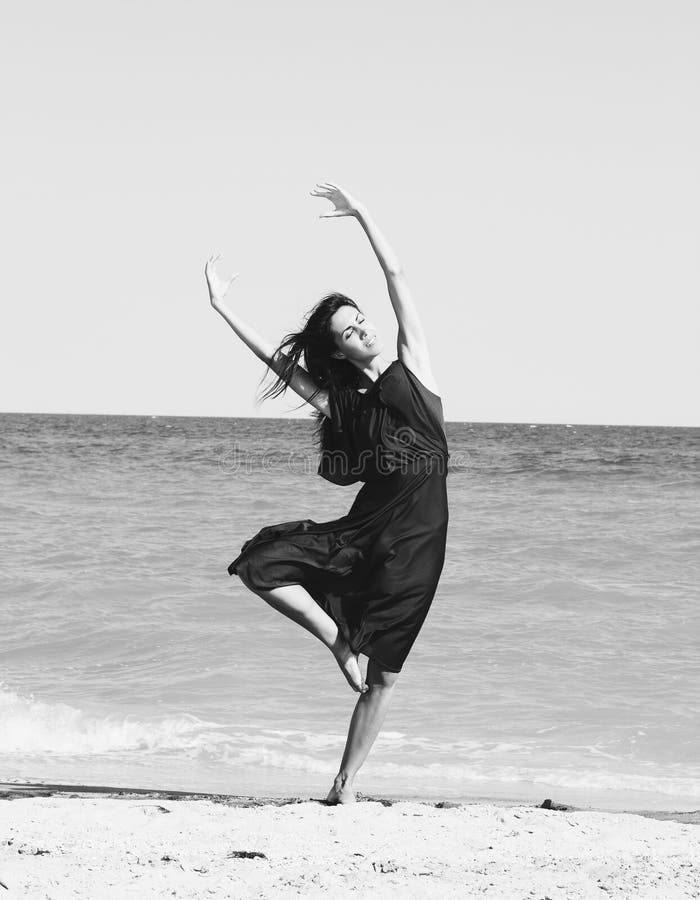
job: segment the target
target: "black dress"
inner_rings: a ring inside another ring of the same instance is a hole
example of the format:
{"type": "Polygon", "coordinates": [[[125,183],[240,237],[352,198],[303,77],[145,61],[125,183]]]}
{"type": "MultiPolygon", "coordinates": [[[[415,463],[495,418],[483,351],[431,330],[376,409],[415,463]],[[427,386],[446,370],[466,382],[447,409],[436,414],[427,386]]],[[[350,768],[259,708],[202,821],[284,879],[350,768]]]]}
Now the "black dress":
{"type": "Polygon", "coordinates": [[[244,544],[238,557],[228,567],[229,575],[237,574],[252,590],[265,590],[289,584],[300,584],[333,619],[355,653],[363,653],[388,671],[400,671],[432,603],[444,563],[448,520],[446,480],[449,456],[440,397],[427,389],[399,358],[387,367],[364,394],[352,388],[329,389],[330,419],[327,424],[327,448],[321,452],[318,474],[337,485],[364,482],[346,516],[322,524],[307,519],[266,526],[244,544]]]}

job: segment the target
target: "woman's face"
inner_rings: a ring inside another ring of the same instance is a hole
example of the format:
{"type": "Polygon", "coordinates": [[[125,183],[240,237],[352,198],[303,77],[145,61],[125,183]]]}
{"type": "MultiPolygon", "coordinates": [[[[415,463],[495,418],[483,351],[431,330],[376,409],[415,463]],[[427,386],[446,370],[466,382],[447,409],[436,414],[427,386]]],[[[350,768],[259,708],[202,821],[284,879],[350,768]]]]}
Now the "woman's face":
{"type": "Polygon", "coordinates": [[[329,322],[338,350],[336,358],[346,358],[355,362],[361,366],[365,365],[375,357],[380,354],[383,348],[382,342],[373,325],[364,315],[361,310],[345,304],[336,311],[329,322]]]}

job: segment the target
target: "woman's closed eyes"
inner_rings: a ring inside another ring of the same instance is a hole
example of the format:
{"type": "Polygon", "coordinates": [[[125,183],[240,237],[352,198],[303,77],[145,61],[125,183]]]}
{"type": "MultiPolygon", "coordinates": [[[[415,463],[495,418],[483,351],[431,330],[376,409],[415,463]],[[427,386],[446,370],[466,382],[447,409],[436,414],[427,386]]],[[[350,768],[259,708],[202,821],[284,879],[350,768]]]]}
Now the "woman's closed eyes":
{"type": "MultiPolygon", "coordinates": [[[[352,332],[351,331],[349,327],[344,334],[344,339],[347,340],[352,332]]],[[[358,321],[358,324],[363,324],[361,323],[365,321],[364,317],[358,321]]]]}

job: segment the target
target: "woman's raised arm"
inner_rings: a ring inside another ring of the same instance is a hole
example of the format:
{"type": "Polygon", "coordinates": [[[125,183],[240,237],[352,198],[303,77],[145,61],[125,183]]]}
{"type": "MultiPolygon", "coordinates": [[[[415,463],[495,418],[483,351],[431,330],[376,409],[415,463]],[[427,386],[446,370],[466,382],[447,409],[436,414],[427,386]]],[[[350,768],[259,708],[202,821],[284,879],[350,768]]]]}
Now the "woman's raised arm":
{"type": "MultiPolygon", "coordinates": [[[[205,273],[212,307],[224,318],[233,330],[258,358],[264,361],[277,375],[281,373],[280,359],[284,354],[275,354],[275,347],[261,336],[235,312],[226,305],[224,298],[234,280],[238,277],[238,272],[227,280],[221,279],[215,271],[215,264],[222,254],[209,257],[205,267],[205,273]]],[[[309,374],[302,366],[296,365],[289,384],[296,393],[327,416],[330,416],[327,390],[320,390],[309,374]],[[310,399],[315,392],[316,396],[310,399]]]]}
{"type": "Polygon", "coordinates": [[[321,214],[321,217],[352,216],[358,219],[368,237],[387,280],[388,291],[398,324],[397,350],[399,357],[419,378],[430,389],[437,387],[431,372],[428,345],[417,308],[410,293],[403,269],[384,236],[371,217],[367,208],[356,200],[344,188],[326,181],[311,194],[328,199],[336,206],[332,212],[321,214]]]}

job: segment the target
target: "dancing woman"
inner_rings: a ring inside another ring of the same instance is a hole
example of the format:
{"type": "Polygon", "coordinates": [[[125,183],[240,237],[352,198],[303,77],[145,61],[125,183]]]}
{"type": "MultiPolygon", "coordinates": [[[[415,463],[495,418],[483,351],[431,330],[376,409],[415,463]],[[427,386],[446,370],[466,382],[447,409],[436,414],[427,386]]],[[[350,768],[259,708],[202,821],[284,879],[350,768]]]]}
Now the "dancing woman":
{"type": "Polygon", "coordinates": [[[361,224],[383,270],[398,325],[397,358],[387,363],[379,333],[354,300],[338,292],[327,295],[312,308],[301,331],[288,334],[276,348],[268,343],[223,302],[235,277],[223,281],[215,272],[216,255],[208,260],[205,271],[212,304],[249,348],[278,375],[263,397],[276,396],[289,386],[314,408],[321,454],[318,474],[332,483],[344,485],[363,482],[346,516],[323,524],[310,519],[267,525],[245,543],[227,570],[271,606],[312,633],[330,649],[349,685],[359,693],[339,770],[327,797],[328,804],[354,802],[353,782],[381,728],[398,676],[432,603],[444,563],[448,518],[446,481],[448,456],[441,397],[432,373],[425,335],[402,269],[367,210],[339,185],[323,182],[310,194],[330,200],[335,208],[320,217],[354,216],[361,224]],[[365,680],[359,665],[360,652],[368,658],[365,680]]]}

